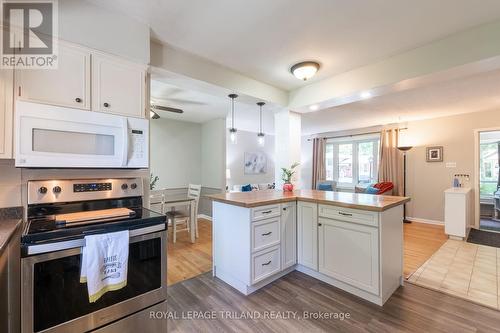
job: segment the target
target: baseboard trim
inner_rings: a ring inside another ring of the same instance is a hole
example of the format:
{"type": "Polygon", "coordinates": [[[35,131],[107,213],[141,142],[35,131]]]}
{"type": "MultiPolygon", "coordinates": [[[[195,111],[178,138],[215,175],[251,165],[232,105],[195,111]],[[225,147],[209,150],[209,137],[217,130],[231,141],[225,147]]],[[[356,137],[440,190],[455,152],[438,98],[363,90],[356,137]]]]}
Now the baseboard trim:
{"type": "Polygon", "coordinates": [[[439,225],[444,226],[444,221],[433,220],[420,218],[412,217],[406,217],[407,220],[413,222],[423,223],[428,224],[439,225]]]}
{"type": "Polygon", "coordinates": [[[212,217],[209,216],[205,214],[198,214],[197,216],[198,218],[202,218],[210,221],[211,223],[212,221],[212,217]]]}

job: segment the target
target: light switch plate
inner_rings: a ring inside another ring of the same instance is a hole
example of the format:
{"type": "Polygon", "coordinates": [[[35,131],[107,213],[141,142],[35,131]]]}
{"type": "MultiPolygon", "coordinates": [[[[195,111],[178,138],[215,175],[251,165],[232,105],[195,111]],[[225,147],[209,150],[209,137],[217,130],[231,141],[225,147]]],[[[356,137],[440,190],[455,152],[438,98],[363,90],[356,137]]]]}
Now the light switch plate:
{"type": "Polygon", "coordinates": [[[457,167],[457,163],[455,162],[446,162],[446,168],[455,168],[457,167]]]}

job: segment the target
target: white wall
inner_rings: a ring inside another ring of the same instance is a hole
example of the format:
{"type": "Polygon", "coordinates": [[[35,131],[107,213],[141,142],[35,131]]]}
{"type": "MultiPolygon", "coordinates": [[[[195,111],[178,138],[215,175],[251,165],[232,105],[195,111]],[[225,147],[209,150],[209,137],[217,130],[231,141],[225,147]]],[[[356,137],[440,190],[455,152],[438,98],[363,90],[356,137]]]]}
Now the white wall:
{"type": "Polygon", "coordinates": [[[86,1],[78,0],[64,0],[58,2],[59,16],[59,38],[68,41],[137,61],[145,64],[149,63],[150,55],[150,31],[147,25],[114,11],[99,7],[86,1]]]}
{"type": "Polygon", "coordinates": [[[169,188],[185,188],[190,183],[201,184],[202,146],[202,125],[197,123],[184,122],[163,118],[150,121],[150,138],[151,151],[150,162],[151,160],[150,170],[153,174],[159,177],[155,189],[169,188]]]}
{"type": "Polygon", "coordinates": [[[275,165],[274,158],[275,140],[273,135],[266,135],[264,147],[259,146],[257,142],[257,133],[253,132],[238,130],[237,144],[232,144],[229,139],[229,135],[227,138],[227,151],[226,164],[231,173],[231,179],[226,181],[231,190],[234,185],[256,184],[263,183],[275,183],[275,165]],[[267,169],[265,174],[251,175],[246,175],[244,172],[244,156],[246,152],[264,152],[267,157],[267,169]]]}
{"type": "MultiPolygon", "coordinates": [[[[276,163],[275,168],[275,176],[277,188],[281,188],[283,184],[281,177],[282,172],[280,168],[284,167],[289,168],[293,163],[301,161],[301,115],[287,110],[283,110],[275,113],[275,159],[276,163]]],[[[296,172],[292,180],[298,190],[300,189],[301,169],[301,164],[295,170],[296,172]]]]}
{"type": "Polygon", "coordinates": [[[201,182],[203,187],[206,187],[218,189],[224,189],[225,180],[226,148],[225,142],[226,138],[225,123],[225,119],[216,119],[202,124],[201,131],[201,182]]]}

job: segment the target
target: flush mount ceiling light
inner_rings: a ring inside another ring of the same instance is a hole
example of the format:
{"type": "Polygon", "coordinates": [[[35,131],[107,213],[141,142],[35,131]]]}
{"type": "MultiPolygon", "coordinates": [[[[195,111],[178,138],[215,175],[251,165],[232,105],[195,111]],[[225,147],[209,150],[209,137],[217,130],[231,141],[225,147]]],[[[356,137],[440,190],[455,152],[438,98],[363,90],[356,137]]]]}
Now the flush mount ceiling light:
{"type": "Polygon", "coordinates": [[[360,94],[361,99],[368,99],[372,97],[372,93],[368,91],[365,91],[360,94]]]}
{"type": "Polygon", "coordinates": [[[290,70],[293,75],[299,79],[305,81],[309,79],[314,76],[319,69],[320,67],[319,63],[312,61],[304,61],[306,62],[301,62],[296,64],[292,66],[290,70]]]}
{"type": "Polygon", "coordinates": [[[310,106],[309,105],[309,109],[312,111],[317,111],[319,109],[319,105],[315,104],[310,106]]]}
{"type": "Polygon", "coordinates": [[[236,94],[229,94],[228,96],[231,100],[231,127],[229,130],[230,136],[230,140],[232,144],[236,144],[237,142],[237,130],[234,126],[234,100],[239,96],[236,94]]]}

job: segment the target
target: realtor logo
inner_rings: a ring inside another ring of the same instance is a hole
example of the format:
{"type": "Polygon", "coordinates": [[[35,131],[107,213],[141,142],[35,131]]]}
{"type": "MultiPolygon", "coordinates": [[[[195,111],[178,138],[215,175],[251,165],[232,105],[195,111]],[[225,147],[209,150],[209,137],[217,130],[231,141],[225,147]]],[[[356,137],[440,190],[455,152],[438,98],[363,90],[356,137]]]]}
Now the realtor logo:
{"type": "Polygon", "coordinates": [[[53,69],[57,68],[57,43],[56,41],[58,29],[57,22],[57,0],[47,0],[41,1],[33,0],[29,1],[21,0],[2,0],[1,13],[2,24],[0,26],[2,30],[1,53],[1,62],[0,67],[5,68],[28,69],[53,69]]]}

